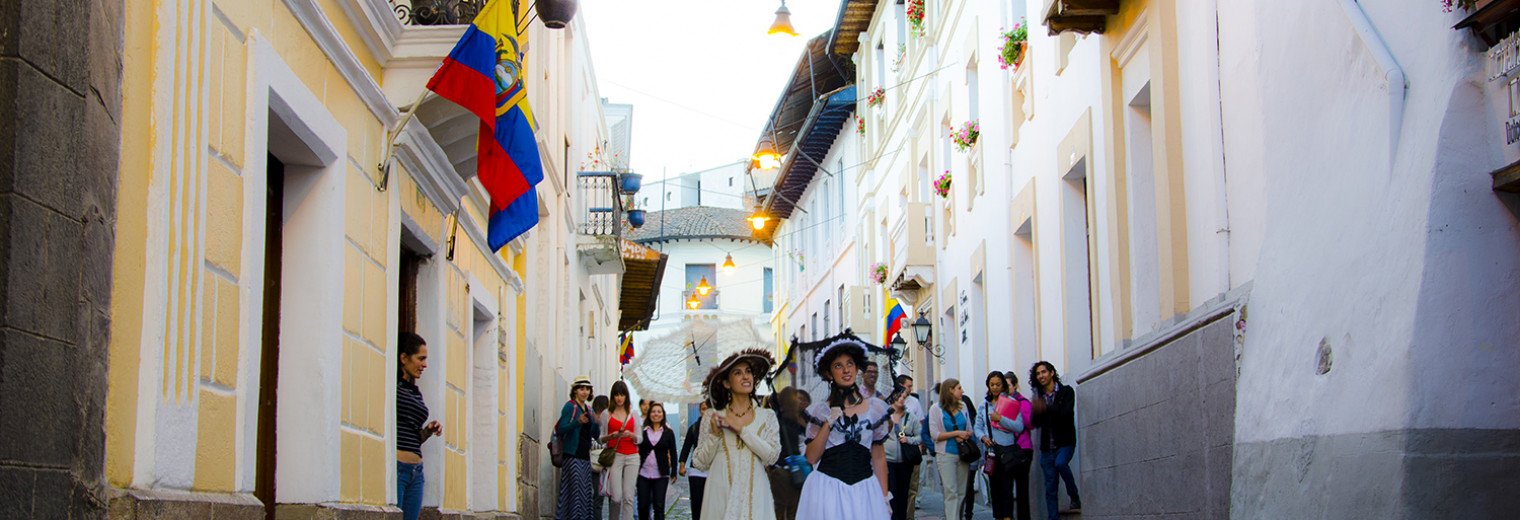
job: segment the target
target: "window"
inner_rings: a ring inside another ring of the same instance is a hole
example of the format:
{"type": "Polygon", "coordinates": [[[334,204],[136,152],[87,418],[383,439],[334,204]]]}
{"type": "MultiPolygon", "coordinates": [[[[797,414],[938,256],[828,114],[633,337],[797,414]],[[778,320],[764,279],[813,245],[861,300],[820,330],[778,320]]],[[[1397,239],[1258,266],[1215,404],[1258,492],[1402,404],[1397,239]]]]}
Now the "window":
{"type": "Polygon", "coordinates": [[[824,304],[823,315],[823,330],[827,333],[833,333],[834,330],[831,325],[831,316],[830,311],[832,307],[830,301],[826,300],[824,304]]]}
{"type": "Polygon", "coordinates": [[[763,269],[763,313],[771,313],[773,309],[774,297],[773,293],[774,281],[772,268],[768,267],[763,269]]]}
{"type": "Polygon", "coordinates": [[[683,296],[683,303],[690,299],[692,295],[696,295],[701,304],[695,310],[713,310],[718,309],[718,290],[715,264],[687,264],[686,269],[686,282],[687,292],[683,296]],[[706,296],[701,296],[697,291],[697,287],[704,280],[712,288],[706,296]]]}
{"type": "Polygon", "coordinates": [[[728,186],[733,188],[734,184],[734,177],[730,176],[728,179],[728,186]]]}
{"type": "Polygon", "coordinates": [[[811,322],[812,330],[814,331],[811,340],[815,341],[819,339],[818,336],[819,332],[818,325],[818,315],[816,312],[811,314],[811,322]]]}

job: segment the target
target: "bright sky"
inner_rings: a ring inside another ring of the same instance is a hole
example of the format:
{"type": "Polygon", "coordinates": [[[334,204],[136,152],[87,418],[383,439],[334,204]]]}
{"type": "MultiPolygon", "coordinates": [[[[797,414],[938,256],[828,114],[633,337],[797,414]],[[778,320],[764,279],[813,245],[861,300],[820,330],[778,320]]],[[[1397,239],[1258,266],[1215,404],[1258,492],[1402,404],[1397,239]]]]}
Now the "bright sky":
{"type": "Polygon", "coordinates": [[[841,0],[787,0],[792,22],[800,36],[766,35],[781,0],[581,0],[578,15],[584,17],[601,95],[612,103],[633,103],[632,169],[650,179],[706,169],[748,157],[796,64],[807,40],[833,27],[841,0]]]}

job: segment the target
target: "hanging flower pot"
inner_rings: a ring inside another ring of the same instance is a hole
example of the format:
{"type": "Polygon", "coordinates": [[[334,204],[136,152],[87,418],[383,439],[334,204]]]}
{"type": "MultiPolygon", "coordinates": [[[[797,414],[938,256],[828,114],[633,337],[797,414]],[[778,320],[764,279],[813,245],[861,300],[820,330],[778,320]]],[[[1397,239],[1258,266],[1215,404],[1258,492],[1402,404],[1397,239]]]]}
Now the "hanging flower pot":
{"type": "Polygon", "coordinates": [[[960,129],[950,133],[951,138],[958,151],[965,152],[974,147],[979,137],[979,123],[975,120],[966,122],[960,129]]]}
{"type": "Polygon", "coordinates": [[[888,267],[883,263],[878,262],[873,264],[869,269],[868,276],[873,283],[880,285],[884,283],[887,277],[887,271],[888,267]]]}
{"type": "Polygon", "coordinates": [[[878,87],[869,94],[867,98],[867,105],[870,107],[876,107],[883,104],[885,97],[884,88],[878,87]]]}
{"type": "Polygon", "coordinates": [[[1000,33],[1003,44],[999,47],[998,60],[1002,69],[1018,68],[1027,52],[1027,25],[1022,21],[1016,24],[1013,30],[1000,33]]]}
{"type": "Polygon", "coordinates": [[[646,210],[642,209],[634,209],[628,211],[628,222],[635,228],[639,228],[646,223],[646,210]]]}
{"type": "Polygon", "coordinates": [[[626,194],[637,193],[641,188],[641,184],[642,174],[631,172],[619,173],[619,179],[621,191],[626,194]]]}
{"type": "Polygon", "coordinates": [[[947,198],[950,192],[951,182],[951,175],[948,169],[947,171],[934,181],[934,191],[942,198],[947,198]]]}
{"type": "Polygon", "coordinates": [[[577,10],[577,0],[535,0],[534,5],[540,19],[546,27],[553,29],[560,29],[566,27],[573,18],[577,10]]]}

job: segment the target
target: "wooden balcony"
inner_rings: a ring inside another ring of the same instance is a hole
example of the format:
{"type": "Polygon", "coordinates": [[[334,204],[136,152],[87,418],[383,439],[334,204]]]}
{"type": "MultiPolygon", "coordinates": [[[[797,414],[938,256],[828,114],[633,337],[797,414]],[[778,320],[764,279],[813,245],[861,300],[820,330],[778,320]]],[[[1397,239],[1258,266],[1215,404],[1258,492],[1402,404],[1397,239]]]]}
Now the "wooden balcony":
{"type": "Polygon", "coordinates": [[[891,229],[889,244],[891,255],[887,279],[893,292],[902,294],[913,301],[917,291],[934,284],[935,244],[932,207],[929,203],[908,203],[901,216],[891,229]]]}
{"type": "Polygon", "coordinates": [[[1049,34],[1053,36],[1064,32],[1071,31],[1085,34],[1092,33],[1103,33],[1106,27],[1107,15],[1118,14],[1120,0],[1053,0],[1046,14],[1045,21],[1049,34]]]}

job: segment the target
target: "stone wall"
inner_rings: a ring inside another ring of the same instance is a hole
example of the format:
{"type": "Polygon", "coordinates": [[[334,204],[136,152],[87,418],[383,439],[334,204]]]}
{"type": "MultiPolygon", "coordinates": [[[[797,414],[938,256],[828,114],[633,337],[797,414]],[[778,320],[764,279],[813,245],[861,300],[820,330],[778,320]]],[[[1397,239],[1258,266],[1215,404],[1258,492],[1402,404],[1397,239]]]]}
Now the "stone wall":
{"type": "Polygon", "coordinates": [[[1229,517],[1236,390],[1235,343],[1232,328],[1234,313],[1225,313],[1151,351],[1082,381],[1079,388],[1078,429],[1084,519],[1172,518],[1201,520],[1229,517]]]}
{"type": "Polygon", "coordinates": [[[122,0],[61,1],[0,2],[0,306],[0,413],[7,417],[0,430],[0,518],[96,518],[105,514],[103,403],[106,395],[111,277],[118,175],[123,6],[122,0]]]}

